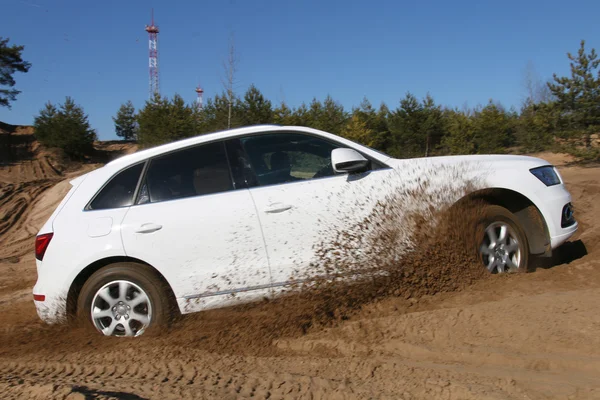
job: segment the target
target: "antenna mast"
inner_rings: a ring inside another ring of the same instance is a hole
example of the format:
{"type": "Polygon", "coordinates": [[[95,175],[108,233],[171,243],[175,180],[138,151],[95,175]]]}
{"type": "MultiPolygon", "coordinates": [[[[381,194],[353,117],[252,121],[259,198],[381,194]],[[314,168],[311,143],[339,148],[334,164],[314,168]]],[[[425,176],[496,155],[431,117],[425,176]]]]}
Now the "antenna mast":
{"type": "Polygon", "coordinates": [[[159,85],[158,51],[157,47],[159,28],[154,22],[153,9],[152,10],[152,17],[150,25],[146,25],[145,29],[148,33],[149,37],[149,95],[151,99],[155,94],[160,94],[159,85]]]}

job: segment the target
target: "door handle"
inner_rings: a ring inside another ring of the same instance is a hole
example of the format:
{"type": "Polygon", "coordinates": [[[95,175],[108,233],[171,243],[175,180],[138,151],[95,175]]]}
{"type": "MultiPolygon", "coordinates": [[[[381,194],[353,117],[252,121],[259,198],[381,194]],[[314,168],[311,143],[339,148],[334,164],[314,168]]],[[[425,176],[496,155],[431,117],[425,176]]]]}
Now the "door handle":
{"type": "Polygon", "coordinates": [[[264,211],[266,213],[278,213],[286,211],[292,208],[292,205],[289,205],[281,203],[274,203],[265,208],[264,211]]]}
{"type": "Polygon", "coordinates": [[[151,223],[146,223],[144,224],[143,224],[134,231],[137,233],[151,233],[160,230],[162,227],[162,225],[151,223]]]}

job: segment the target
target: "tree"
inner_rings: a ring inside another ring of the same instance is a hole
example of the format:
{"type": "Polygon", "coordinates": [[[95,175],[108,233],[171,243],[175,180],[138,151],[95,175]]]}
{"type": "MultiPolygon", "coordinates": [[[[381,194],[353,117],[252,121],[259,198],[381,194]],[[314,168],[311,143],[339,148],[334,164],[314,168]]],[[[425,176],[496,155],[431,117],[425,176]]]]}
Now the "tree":
{"type": "Polygon", "coordinates": [[[196,131],[200,133],[207,133],[241,126],[242,109],[241,102],[235,95],[230,109],[230,102],[227,93],[225,92],[220,95],[215,95],[215,97],[206,101],[202,109],[194,112],[197,122],[197,127],[196,131]],[[229,115],[231,110],[231,118],[229,115]]]}
{"type": "Polygon", "coordinates": [[[341,133],[342,136],[354,141],[370,147],[374,145],[376,138],[373,131],[367,127],[367,122],[356,112],[349,120],[343,129],[341,133]]]}
{"type": "Polygon", "coordinates": [[[273,111],[271,102],[265,98],[259,90],[253,85],[251,85],[245,94],[241,107],[241,120],[245,126],[251,125],[271,123],[273,122],[273,111]]]}
{"type": "Polygon", "coordinates": [[[403,100],[401,100],[399,106],[390,116],[390,121],[389,125],[393,143],[391,150],[394,156],[403,157],[415,157],[424,155],[426,146],[426,136],[423,130],[423,125],[426,117],[422,105],[415,96],[408,92],[403,100]]]}
{"type": "Polygon", "coordinates": [[[552,143],[553,135],[556,129],[557,115],[557,108],[555,103],[541,103],[537,104],[531,103],[526,105],[521,109],[516,134],[517,142],[524,151],[534,152],[543,150],[549,147],[552,143]]]}
{"type": "Polygon", "coordinates": [[[198,133],[198,125],[196,112],[194,106],[186,104],[181,96],[176,94],[172,100],[156,94],[152,99],[147,101],[144,108],[139,111],[137,118],[139,126],[138,141],[142,147],[149,147],[158,145],[193,136],[198,133]]]}
{"type": "Polygon", "coordinates": [[[436,105],[429,93],[423,101],[423,119],[421,128],[422,134],[425,139],[425,149],[424,153],[425,157],[428,157],[433,149],[438,146],[444,133],[444,127],[441,106],[436,105]]]}
{"type": "Polygon", "coordinates": [[[115,126],[116,135],[123,138],[125,140],[132,140],[136,138],[138,126],[136,120],[135,109],[132,102],[128,101],[127,103],[121,105],[117,113],[116,117],[113,117],[113,119],[115,126]]]}
{"type": "Polygon", "coordinates": [[[292,120],[292,110],[288,107],[286,103],[282,101],[278,107],[273,110],[273,123],[281,125],[293,125],[292,120]]]}
{"type": "Polygon", "coordinates": [[[90,153],[93,149],[93,143],[96,138],[95,131],[89,126],[88,117],[84,112],[82,107],[76,104],[72,98],[68,97],[58,110],[50,101],[35,119],[34,124],[36,138],[44,145],[48,147],[59,148],[63,149],[65,153],[72,157],[80,158],[90,153]]]}
{"type": "Polygon", "coordinates": [[[342,105],[332,99],[332,97],[328,95],[323,103],[314,98],[307,109],[298,109],[297,115],[302,118],[307,126],[335,134],[340,134],[346,123],[348,117],[342,105]]]}
{"type": "Polygon", "coordinates": [[[304,102],[300,106],[294,109],[290,118],[289,125],[300,126],[310,126],[310,121],[309,112],[308,108],[304,102]]]}
{"type": "Polygon", "coordinates": [[[333,98],[328,94],[323,103],[322,113],[317,123],[318,128],[331,133],[339,135],[344,127],[348,118],[348,115],[341,104],[333,100],[333,98]]]}
{"type": "Polygon", "coordinates": [[[585,52],[585,41],[582,39],[577,56],[567,52],[570,63],[571,77],[559,77],[554,73],[553,78],[554,82],[547,85],[557,100],[557,104],[561,112],[562,125],[567,130],[584,135],[587,147],[590,147],[590,134],[600,128],[600,61],[595,50],[591,50],[589,54],[585,52]]]}
{"type": "Polygon", "coordinates": [[[474,131],[471,119],[467,113],[456,110],[446,110],[444,113],[445,117],[447,133],[442,140],[442,145],[446,151],[452,154],[471,154],[475,152],[474,139],[474,131]]]}
{"type": "Polygon", "coordinates": [[[15,45],[9,46],[8,43],[9,39],[0,37],[0,86],[7,86],[8,89],[0,88],[0,106],[2,106],[10,108],[10,102],[15,101],[17,95],[22,92],[15,89],[10,89],[15,86],[16,83],[13,77],[14,72],[18,72],[27,73],[31,67],[30,63],[23,60],[21,54],[25,47],[15,45]]]}
{"type": "Polygon", "coordinates": [[[475,151],[480,154],[495,153],[502,153],[511,142],[512,137],[514,133],[514,125],[510,115],[501,106],[490,101],[487,105],[480,110],[476,111],[471,119],[473,131],[473,143],[475,151]]]}

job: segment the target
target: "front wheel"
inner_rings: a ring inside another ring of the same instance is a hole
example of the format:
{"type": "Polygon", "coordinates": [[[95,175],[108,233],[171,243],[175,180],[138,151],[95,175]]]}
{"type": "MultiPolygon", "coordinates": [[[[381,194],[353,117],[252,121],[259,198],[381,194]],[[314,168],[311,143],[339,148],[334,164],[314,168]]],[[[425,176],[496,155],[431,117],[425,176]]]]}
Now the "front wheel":
{"type": "Polygon", "coordinates": [[[150,268],[145,265],[133,263],[116,263],[105,267],[94,273],[83,286],[79,296],[77,308],[79,317],[90,322],[98,331],[107,336],[132,337],[137,337],[148,331],[157,332],[165,325],[169,308],[167,294],[164,285],[150,268]]]}
{"type": "Polygon", "coordinates": [[[524,272],[527,270],[529,255],[529,249],[527,238],[516,217],[510,211],[503,207],[495,205],[489,205],[483,211],[483,215],[479,222],[478,229],[478,248],[479,258],[485,268],[491,273],[518,272],[524,272]]]}

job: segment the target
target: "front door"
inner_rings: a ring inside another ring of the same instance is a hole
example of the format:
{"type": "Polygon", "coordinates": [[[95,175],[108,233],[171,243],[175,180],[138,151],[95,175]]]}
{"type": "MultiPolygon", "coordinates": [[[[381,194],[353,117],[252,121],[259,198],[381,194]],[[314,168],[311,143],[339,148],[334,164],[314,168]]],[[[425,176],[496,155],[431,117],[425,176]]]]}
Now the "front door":
{"type": "Polygon", "coordinates": [[[337,235],[367,217],[376,203],[392,190],[390,175],[395,174],[392,169],[372,160],[369,170],[356,174],[335,174],[331,165],[331,150],[342,146],[320,137],[296,133],[276,133],[245,137],[240,140],[256,176],[255,187],[250,189],[261,223],[270,263],[273,286],[277,288],[295,281],[309,279],[322,271],[309,268],[311,262],[318,261],[316,253],[321,244],[332,243],[337,235]]]}
{"type": "Polygon", "coordinates": [[[184,307],[184,311],[195,311],[267,294],[270,281],[269,266],[258,217],[248,188],[234,188],[223,142],[213,142],[178,151],[152,159],[149,164],[138,195],[137,204],[131,207],[123,221],[122,234],[126,255],[145,261],[159,270],[171,284],[180,305],[184,307]]]}

